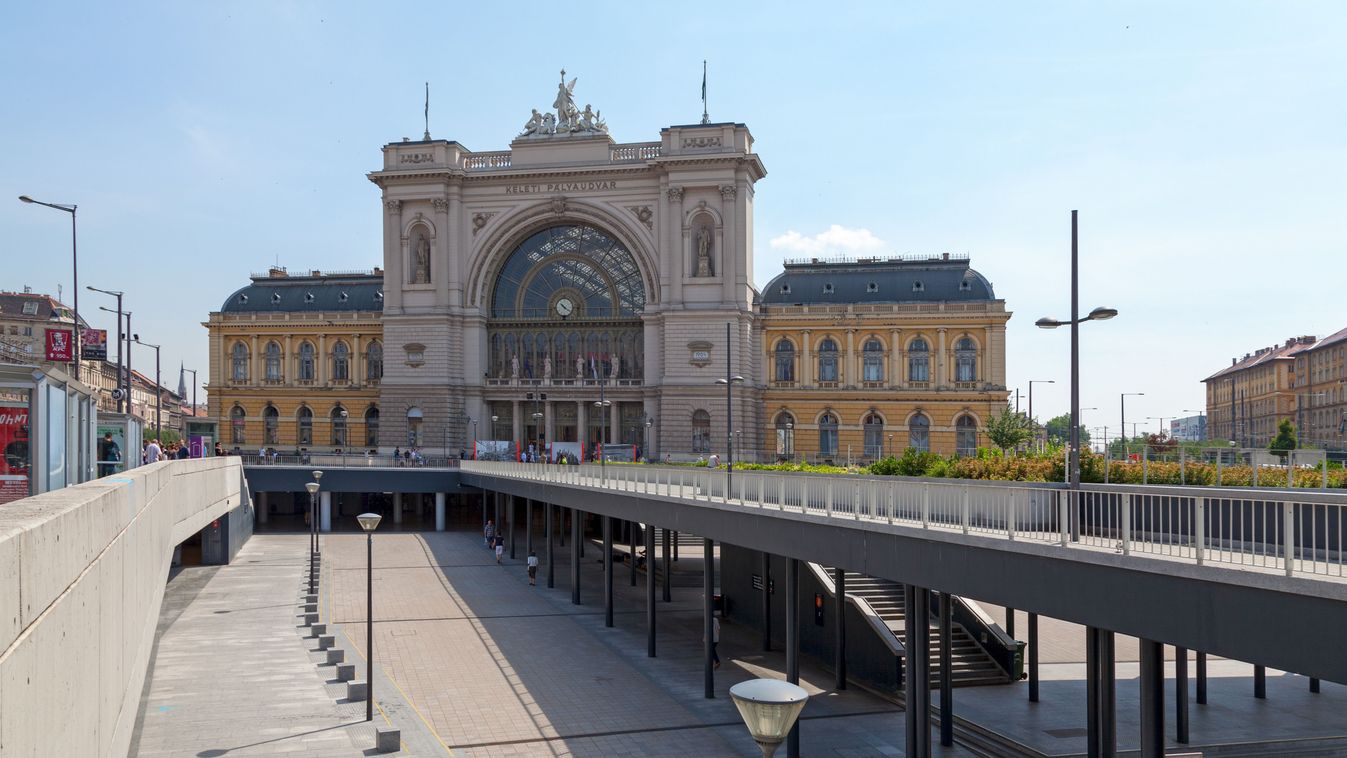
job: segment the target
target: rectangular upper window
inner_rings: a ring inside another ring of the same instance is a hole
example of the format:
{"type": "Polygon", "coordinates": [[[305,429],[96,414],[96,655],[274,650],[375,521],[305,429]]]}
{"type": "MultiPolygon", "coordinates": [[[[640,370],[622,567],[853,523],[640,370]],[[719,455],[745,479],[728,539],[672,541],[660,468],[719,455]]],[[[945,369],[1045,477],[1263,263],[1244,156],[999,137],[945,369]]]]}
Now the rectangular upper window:
{"type": "Polygon", "coordinates": [[[38,303],[35,301],[29,301],[23,303],[22,311],[24,315],[36,315],[38,312],[38,303]]]}

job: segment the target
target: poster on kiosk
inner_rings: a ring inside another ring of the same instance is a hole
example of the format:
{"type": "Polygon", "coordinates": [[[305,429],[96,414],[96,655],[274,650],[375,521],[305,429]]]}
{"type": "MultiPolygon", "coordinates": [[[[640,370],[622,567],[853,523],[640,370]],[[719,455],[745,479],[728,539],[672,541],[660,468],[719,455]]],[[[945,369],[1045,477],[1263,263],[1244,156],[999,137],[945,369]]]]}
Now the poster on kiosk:
{"type": "Polygon", "coordinates": [[[31,458],[29,431],[29,409],[28,390],[0,389],[0,447],[3,451],[3,459],[0,463],[0,504],[29,497],[31,458]]]}

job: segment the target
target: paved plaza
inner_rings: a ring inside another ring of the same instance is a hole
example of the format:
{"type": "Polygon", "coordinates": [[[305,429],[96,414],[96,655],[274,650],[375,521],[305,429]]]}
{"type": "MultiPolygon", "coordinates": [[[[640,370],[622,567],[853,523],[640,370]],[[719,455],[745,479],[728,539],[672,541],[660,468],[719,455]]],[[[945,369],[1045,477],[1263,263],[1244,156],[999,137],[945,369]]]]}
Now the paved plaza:
{"type": "MultiPolygon", "coordinates": [[[[757,756],[727,692],[732,683],[758,676],[780,676],[784,655],[759,651],[757,630],[725,622],[715,700],[702,693],[700,552],[685,545],[675,571],[673,603],[658,603],[658,658],[647,658],[643,574],[632,588],[626,566],[615,568],[615,628],[603,627],[600,550],[591,545],[582,562],[582,606],[570,604],[569,544],[556,552],[556,588],[546,589],[546,554],[539,534],[536,547],[543,563],[536,588],[527,584],[522,526],[515,558],[498,565],[475,531],[376,534],[374,560],[377,723],[401,728],[404,755],[510,756],[757,756]]],[[[360,702],[345,702],[343,688],[299,625],[297,602],[307,550],[307,535],[262,534],[252,537],[231,567],[186,569],[171,581],[161,621],[157,655],[150,675],[132,754],[141,756],[356,755],[371,753],[374,738],[360,702]]],[[[1083,629],[1042,618],[1043,703],[1027,704],[1024,685],[957,689],[956,714],[1025,746],[1027,755],[1076,755],[1084,751],[1083,629]]],[[[1252,698],[1251,666],[1214,659],[1210,662],[1210,705],[1191,705],[1193,744],[1228,745],[1280,738],[1329,738],[1347,735],[1347,688],[1324,682],[1322,694],[1311,695],[1304,678],[1269,671],[1267,700],[1252,698]]],[[[811,756],[902,756],[904,714],[894,703],[856,688],[834,692],[831,674],[804,658],[801,682],[813,695],[802,723],[802,753],[811,756]]],[[[357,533],[324,535],[320,612],[364,678],[366,539],[357,533]]],[[[1119,747],[1135,747],[1138,710],[1134,639],[1118,637],[1119,747]]],[[[936,748],[936,756],[974,755],[970,750],[936,748]]],[[[1303,744],[1334,754],[1337,744],[1311,741],[1303,744]]],[[[1000,622],[1004,609],[986,608],[1000,622]]]]}

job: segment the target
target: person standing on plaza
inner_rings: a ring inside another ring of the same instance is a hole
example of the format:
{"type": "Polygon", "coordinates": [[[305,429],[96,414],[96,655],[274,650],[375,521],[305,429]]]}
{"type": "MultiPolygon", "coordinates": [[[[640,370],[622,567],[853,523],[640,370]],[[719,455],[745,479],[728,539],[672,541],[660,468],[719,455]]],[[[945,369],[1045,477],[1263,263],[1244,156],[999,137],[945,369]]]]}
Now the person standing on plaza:
{"type": "MultiPolygon", "coordinates": [[[[718,654],[718,645],[720,634],[720,620],[718,616],[712,615],[712,651],[713,669],[718,669],[721,663],[718,654]]],[[[703,635],[703,640],[706,638],[703,635]]]]}
{"type": "Polygon", "coordinates": [[[527,560],[527,570],[530,586],[536,586],[536,578],[539,562],[536,551],[530,551],[527,560]]]}
{"type": "Polygon", "coordinates": [[[504,541],[497,536],[494,549],[497,564],[501,564],[504,552],[504,541]]]}
{"type": "Polygon", "coordinates": [[[162,449],[156,440],[152,439],[147,442],[145,449],[145,464],[151,464],[157,462],[162,456],[162,449]]]}
{"type": "Polygon", "coordinates": [[[483,531],[485,545],[489,548],[494,546],[495,529],[494,520],[488,519],[483,531]]]}
{"type": "Polygon", "coordinates": [[[99,462],[100,476],[106,476],[116,472],[116,463],[121,461],[121,455],[120,448],[114,439],[111,432],[106,432],[100,443],[98,456],[99,462]]]}

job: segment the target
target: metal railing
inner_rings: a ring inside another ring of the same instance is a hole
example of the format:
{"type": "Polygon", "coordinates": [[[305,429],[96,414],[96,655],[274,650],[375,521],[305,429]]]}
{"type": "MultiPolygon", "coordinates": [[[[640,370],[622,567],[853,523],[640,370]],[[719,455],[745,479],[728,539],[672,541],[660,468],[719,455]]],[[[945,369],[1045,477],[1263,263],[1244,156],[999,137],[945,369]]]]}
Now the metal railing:
{"type": "Polygon", "coordinates": [[[456,457],[415,455],[410,458],[388,454],[370,454],[358,452],[344,453],[316,453],[289,454],[252,452],[239,455],[246,466],[302,466],[356,468],[457,468],[461,461],[456,457]]]}
{"type": "Polygon", "coordinates": [[[647,465],[553,465],[532,463],[464,461],[465,472],[575,486],[624,491],[713,505],[750,507],[850,520],[859,526],[893,524],[938,531],[1059,545],[1064,547],[1156,556],[1202,565],[1217,564],[1283,571],[1286,576],[1301,575],[1342,577],[1347,575],[1343,522],[1347,509],[1347,495],[1313,490],[1260,490],[1186,486],[1085,485],[1074,491],[1059,483],[992,482],[972,480],[926,480],[899,477],[837,476],[759,471],[734,471],[647,465]]]}

